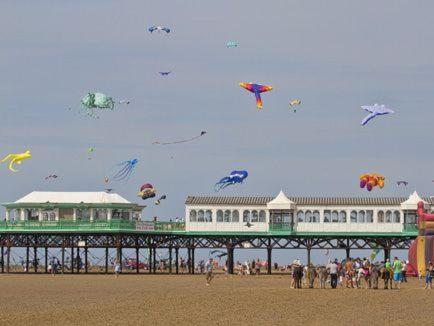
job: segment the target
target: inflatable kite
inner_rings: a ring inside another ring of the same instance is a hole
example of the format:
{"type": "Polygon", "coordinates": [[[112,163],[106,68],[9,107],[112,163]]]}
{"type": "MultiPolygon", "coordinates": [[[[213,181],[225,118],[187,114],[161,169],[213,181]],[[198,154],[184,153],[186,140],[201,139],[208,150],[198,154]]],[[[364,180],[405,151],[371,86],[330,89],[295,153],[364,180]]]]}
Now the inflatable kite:
{"type": "Polygon", "coordinates": [[[300,105],[301,104],[301,100],[299,99],[295,99],[291,101],[289,105],[292,109],[293,108],[295,114],[296,110],[296,106],[300,105]]]}
{"type": "Polygon", "coordinates": [[[233,185],[237,183],[243,183],[244,179],[246,179],[248,175],[248,172],[244,170],[240,170],[240,171],[235,170],[230,173],[230,175],[223,178],[218,181],[215,185],[215,191],[218,191],[223,189],[231,185],[233,185]]]}
{"type": "Polygon", "coordinates": [[[138,159],[134,159],[130,160],[124,161],[116,165],[121,168],[115,173],[111,179],[115,180],[116,181],[124,181],[122,180],[128,181],[134,170],[138,162],[138,159]]]}
{"type": "Polygon", "coordinates": [[[385,177],[379,174],[364,174],[360,176],[360,188],[364,188],[366,186],[367,191],[371,191],[374,187],[378,186],[381,190],[384,186],[385,177]]]}
{"type": "Polygon", "coordinates": [[[1,160],[1,163],[3,163],[9,160],[10,160],[9,167],[8,165],[9,170],[13,171],[14,172],[18,172],[18,170],[14,169],[14,164],[21,164],[22,162],[23,161],[32,157],[31,153],[28,149],[26,152],[22,153],[15,153],[9,154],[1,160]]]}
{"type": "Polygon", "coordinates": [[[170,33],[170,29],[166,27],[160,26],[150,26],[148,29],[149,32],[152,33],[155,31],[159,32],[159,33],[163,31],[167,33],[168,34],[170,33]]]}
{"type": "Polygon", "coordinates": [[[140,191],[138,194],[138,196],[145,200],[149,198],[152,198],[156,196],[156,190],[151,184],[147,183],[145,184],[144,184],[140,187],[140,191]]]}
{"type": "Polygon", "coordinates": [[[163,196],[159,196],[161,197],[159,198],[155,201],[155,205],[160,205],[162,199],[163,200],[164,200],[168,197],[165,195],[161,195],[163,196]]]}
{"type": "Polygon", "coordinates": [[[361,106],[361,108],[371,113],[362,120],[361,125],[365,125],[371,120],[377,116],[380,115],[385,115],[389,114],[394,113],[394,111],[388,108],[383,104],[381,105],[377,104],[373,104],[375,105],[371,105],[361,106]]]}
{"type": "Polygon", "coordinates": [[[402,186],[407,186],[408,185],[408,181],[400,180],[401,181],[397,181],[397,186],[404,185],[402,186]]]}
{"type": "Polygon", "coordinates": [[[238,43],[235,41],[228,41],[226,45],[228,49],[229,48],[234,48],[238,46],[238,43]]]}
{"type": "Polygon", "coordinates": [[[261,97],[261,93],[270,91],[273,89],[272,86],[263,85],[252,83],[251,83],[242,82],[238,84],[245,89],[255,94],[256,101],[257,107],[258,109],[262,109],[263,106],[261,97]]]}
{"type": "Polygon", "coordinates": [[[94,111],[95,109],[104,110],[104,109],[113,110],[116,103],[121,104],[128,104],[131,102],[126,100],[116,101],[112,98],[102,93],[96,92],[90,92],[82,98],[81,102],[82,108],[88,116],[98,118],[94,111]]]}
{"type": "Polygon", "coordinates": [[[166,145],[175,144],[189,142],[193,141],[203,136],[208,132],[205,131],[200,131],[202,132],[198,135],[194,137],[186,139],[176,141],[166,142],[156,141],[151,144],[166,145]]]}

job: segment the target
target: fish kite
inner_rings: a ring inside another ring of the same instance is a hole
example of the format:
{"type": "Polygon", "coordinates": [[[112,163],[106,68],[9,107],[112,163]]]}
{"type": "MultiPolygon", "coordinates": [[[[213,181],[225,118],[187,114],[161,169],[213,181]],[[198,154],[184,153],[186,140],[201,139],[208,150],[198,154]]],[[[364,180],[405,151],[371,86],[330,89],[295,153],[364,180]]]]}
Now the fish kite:
{"type": "Polygon", "coordinates": [[[202,132],[198,135],[194,137],[182,140],[175,141],[169,142],[165,142],[155,141],[151,144],[166,145],[175,144],[189,142],[193,141],[203,136],[208,132],[205,131],[200,131],[202,132]]]}
{"type": "Polygon", "coordinates": [[[384,186],[385,177],[379,174],[364,174],[360,176],[360,188],[364,188],[366,186],[367,191],[371,191],[374,187],[378,186],[381,190],[384,186]]]}
{"type": "Polygon", "coordinates": [[[149,198],[152,198],[156,196],[156,189],[149,183],[144,183],[140,188],[140,192],[139,190],[138,196],[145,200],[149,198]]]}
{"type": "Polygon", "coordinates": [[[160,26],[150,26],[148,29],[149,32],[152,33],[155,31],[158,31],[160,33],[162,31],[166,32],[168,34],[170,33],[170,29],[166,27],[160,26]]]}
{"type": "MultiPolygon", "coordinates": [[[[125,180],[127,182],[134,171],[136,166],[138,163],[138,159],[133,159],[125,161],[124,161],[116,165],[121,168],[110,178],[116,181],[121,181],[125,180]]],[[[106,182],[108,182],[108,178],[106,178],[106,182]]]]}
{"type": "Polygon", "coordinates": [[[155,201],[155,205],[160,205],[162,199],[163,200],[164,200],[168,197],[165,195],[163,195],[155,201]]]}
{"type": "Polygon", "coordinates": [[[261,93],[270,91],[274,88],[271,86],[263,85],[252,83],[242,82],[238,84],[245,89],[255,94],[257,107],[258,109],[262,109],[263,106],[261,97],[261,93]]]}
{"type": "Polygon", "coordinates": [[[10,160],[9,167],[8,165],[9,170],[13,171],[14,172],[18,172],[18,170],[14,169],[14,164],[21,164],[22,162],[23,161],[32,157],[31,153],[28,149],[26,152],[22,153],[15,153],[9,154],[1,160],[1,163],[3,163],[9,160],[10,160]]]}
{"type": "Polygon", "coordinates": [[[295,107],[301,104],[301,100],[299,99],[295,99],[291,101],[289,105],[289,106],[293,108],[295,114],[296,111],[296,108],[295,107]]]}
{"type": "Polygon", "coordinates": [[[403,185],[406,186],[408,185],[408,181],[400,180],[401,181],[397,181],[397,186],[403,185]]]}
{"type": "Polygon", "coordinates": [[[170,71],[162,71],[158,73],[162,76],[167,76],[172,72],[170,71]]]}
{"type": "Polygon", "coordinates": [[[90,92],[82,98],[81,102],[82,108],[88,116],[92,117],[99,118],[94,111],[96,109],[102,110],[107,109],[112,110],[115,108],[115,104],[130,104],[130,101],[124,100],[117,101],[112,98],[102,93],[96,92],[90,92]]]}
{"type": "Polygon", "coordinates": [[[246,179],[248,175],[248,172],[244,170],[239,170],[241,171],[233,170],[229,175],[229,176],[224,177],[217,182],[214,187],[215,191],[217,192],[231,185],[233,185],[237,183],[243,183],[244,179],[246,179]]]}
{"type": "Polygon", "coordinates": [[[379,115],[385,115],[394,113],[394,111],[383,104],[382,105],[376,104],[372,105],[369,105],[361,106],[361,108],[371,113],[362,120],[361,124],[362,126],[366,125],[368,122],[374,118],[379,115]]]}
{"type": "Polygon", "coordinates": [[[238,47],[238,43],[235,41],[228,41],[226,45],[228,49],[229,48],[233,48],[238,47]]]}

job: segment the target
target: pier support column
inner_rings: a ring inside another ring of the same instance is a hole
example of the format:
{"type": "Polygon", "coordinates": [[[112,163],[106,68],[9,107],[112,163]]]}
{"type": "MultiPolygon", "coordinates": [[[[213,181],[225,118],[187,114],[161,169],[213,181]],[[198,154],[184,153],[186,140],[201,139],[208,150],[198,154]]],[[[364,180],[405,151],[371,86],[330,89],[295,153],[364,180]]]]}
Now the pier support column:
{"type": "Polygon", "coordinates": [[[170,245],[169,250],[169,274],[172,274],[172,248],[170,245]]]}
{"type": "Polygon", "coordinates": [[[234,270],[234,249],[231,244],[230,246],[227,247],[227,265],[226,267],[229,274],[233,274],[234,270]]]}
{"type": "Polygon", "coordinates": [[[135,248],[136,252],[136,273],[139,274],[139,268],[140,270],[139,263],[139,248],[138,246],[135,248]]]}
{"type": "Polygon", "coordinates": [[[191,252],[190,248],[187,248],[187,266],[188,274],[191,274],[191,252]]]}
{"type": "Polygon", "coordinates": [[[1,257],[1,273],[4,273],[4,248],[5,247],[1,246],[1,253],[0,251],[1,257]]]}
{"type": "Polygon", "coordinates": [[[270,274],[271,274],[272,270],[272,249],[273,248],[269,247],[267,249],[267,273],[270,274]]]}
{"type": "Polygon", "coordinates": [[[33,263],[34,267],[34,273],[37,273],[38,269],[38,262],[37,251],[37,247],[34,247],[33,263]]]}
{"type": "Polygon", "coordinates": [[[179,249],[177,246],[175,249],[175,273],[178,274],[179,274],[179,249]]]}
{"type": "Polygon", "coordinates": [[[80,262],[81,263],[80,253],[80,249],[81,248],[77,247],[76,265],[78,275],[80,272],[80,266],[81,268],[80,264],[81,266],[80,262]]]}
{"type": "Polygon", "coordinates": [[[384,248],[384,259],[386,262],[386,259],[389,259],[390,262],[390,250],[391,252],[390,248],[384,248]]]}
{"type": "Polygon", "coordinates": [[[105,274],[108,274],[108,270],[109,258],[109,249],[107,246],[105,249],[105,274]]]}
{"type": "Polygon", "coordinates": [[[344,250],[346,250],[346,260],[349,260],[350,258],[350,248],[348,247],[344,250]]]}
{"type": "Polygon", "coordinates": [[[72,243],[71,246],[71,263],[70,261],[71,267],[71,274],[75,273],[74,272],[74,248],[72,243]]]}
{"type": "Polygon", "coordinates": [[[25,263],[26,271],[24,272],[28,273],[29,271],[29,246],[26,246],[26,261],[25,263]]]}
{"type": "Polygon", "coordinates": [[[86,246],[84,250],[85,258],[85,272],[87,275],[88,271],[88,247],[86,246]]]}
{"type": "Polygon", "coordinates": [[[43,248],[45,249],[45,273],[48,273],[48,247],[43,248]]]}
{"type": "Polygon", "coordinates": [[[156,256],[156,247],[153,247],[153,274],[156,274],[156,263],[157,265],[156,256]]]}
{"type": "Polygon", "coordinates": [[[61,265],[62,263],[61,270],[62,274],[64,274],[65,266],[65,249],[64,244],[62,244],[61,253],[61,265]]]}
{"type": "Polygon", "coordinates": [[[307,265],[309,266],[311,263],[311,247],[307,247],[307,265]]]}
{"type": "Polygon", "coordinates": [[[6,271],[8,274],[10,271],[10,255],[11,247],[9,244],[7,247],[7,252],[6,271]]]}
{"type": "Polygon", "coordinates": [[[152,246],[149,246],[148,263],[148,271],[150,275],[152,272],[152,266],[153,266],[152,262],[152,258],[153,254],[152,246]]]}
{"type": "Polygon", "coordinates": [[[195,247],[191,248],[191,268],[192,274],[195,274],[195,248],[193,248],[195,247]]]}

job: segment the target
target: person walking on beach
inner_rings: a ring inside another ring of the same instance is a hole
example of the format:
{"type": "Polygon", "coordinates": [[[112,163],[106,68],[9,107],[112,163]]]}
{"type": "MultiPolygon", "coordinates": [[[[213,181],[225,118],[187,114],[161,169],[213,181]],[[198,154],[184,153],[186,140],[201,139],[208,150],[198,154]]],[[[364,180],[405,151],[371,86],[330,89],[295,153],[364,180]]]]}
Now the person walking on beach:
{"type": "Polygon", "coordinates": [[[327,270],[330,275],[331,281],[331,286],[334,290],[336,288],[337,284],[338,273],[338,269],[337,260],[330,262],[327,266],[327,270]]]}
{"type": "Polygon", "coordinates": [[[349,258],[346,260],[345,267],[346,285],[347,289],[348,288],[350,287],[351,284],[351,288],[354,288],[353,277],[354,272],[353,265],[351,258],[349,258]]]}
{"type": "Polygon", "coordinates": [[[114,269],[115,273],[115,276],[116,278],[119,277],[119,276],[121,272],[121,263],[120,265],[119,260],[116,260],[114,269]]]}
{"type": "Polygon", "coordinates": [[[400,289],[401,278],[402,272],[402,264],[400,260],[396,257],[394,258],[393,269],[393,277],[395,288],[400,289]]]}
{"type": "Polygon", "coordinates": [[[206,285],[209,286],[211,281],[213,277],[213,271],[214,267],[213,258],[209,258],[205,266],[206,274],[206,285]]]}
{"type": "Polygon", "coordinates": [[[426,283],[424,289],[428,289],[428,286],[431,290],[432,288],[432,282],[434,275],[434,267],[432,262],[430,261],[429,260],[429,264],[426,270],[426,274],[425,283],[426,283]]]}

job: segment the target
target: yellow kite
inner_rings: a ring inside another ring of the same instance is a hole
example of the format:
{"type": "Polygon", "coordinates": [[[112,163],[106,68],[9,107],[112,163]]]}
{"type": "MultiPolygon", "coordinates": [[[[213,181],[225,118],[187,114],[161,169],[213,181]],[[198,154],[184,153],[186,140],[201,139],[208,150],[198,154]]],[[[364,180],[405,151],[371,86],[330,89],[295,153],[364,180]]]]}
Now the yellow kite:
{"type": "Polygon", "coordinates": [[[25,160],[32,157],[31,152],[27,150],[26,152],[22,153],[9,154],[4,158],[1,161],[1,163],[3,163],[9,160],[10,160],[9,167],[8,167],[11,171],[16,172],[18,172],[18,170],[15,170],[13,166],[15,164],[21,164],[23,160],[25,160]]]}

